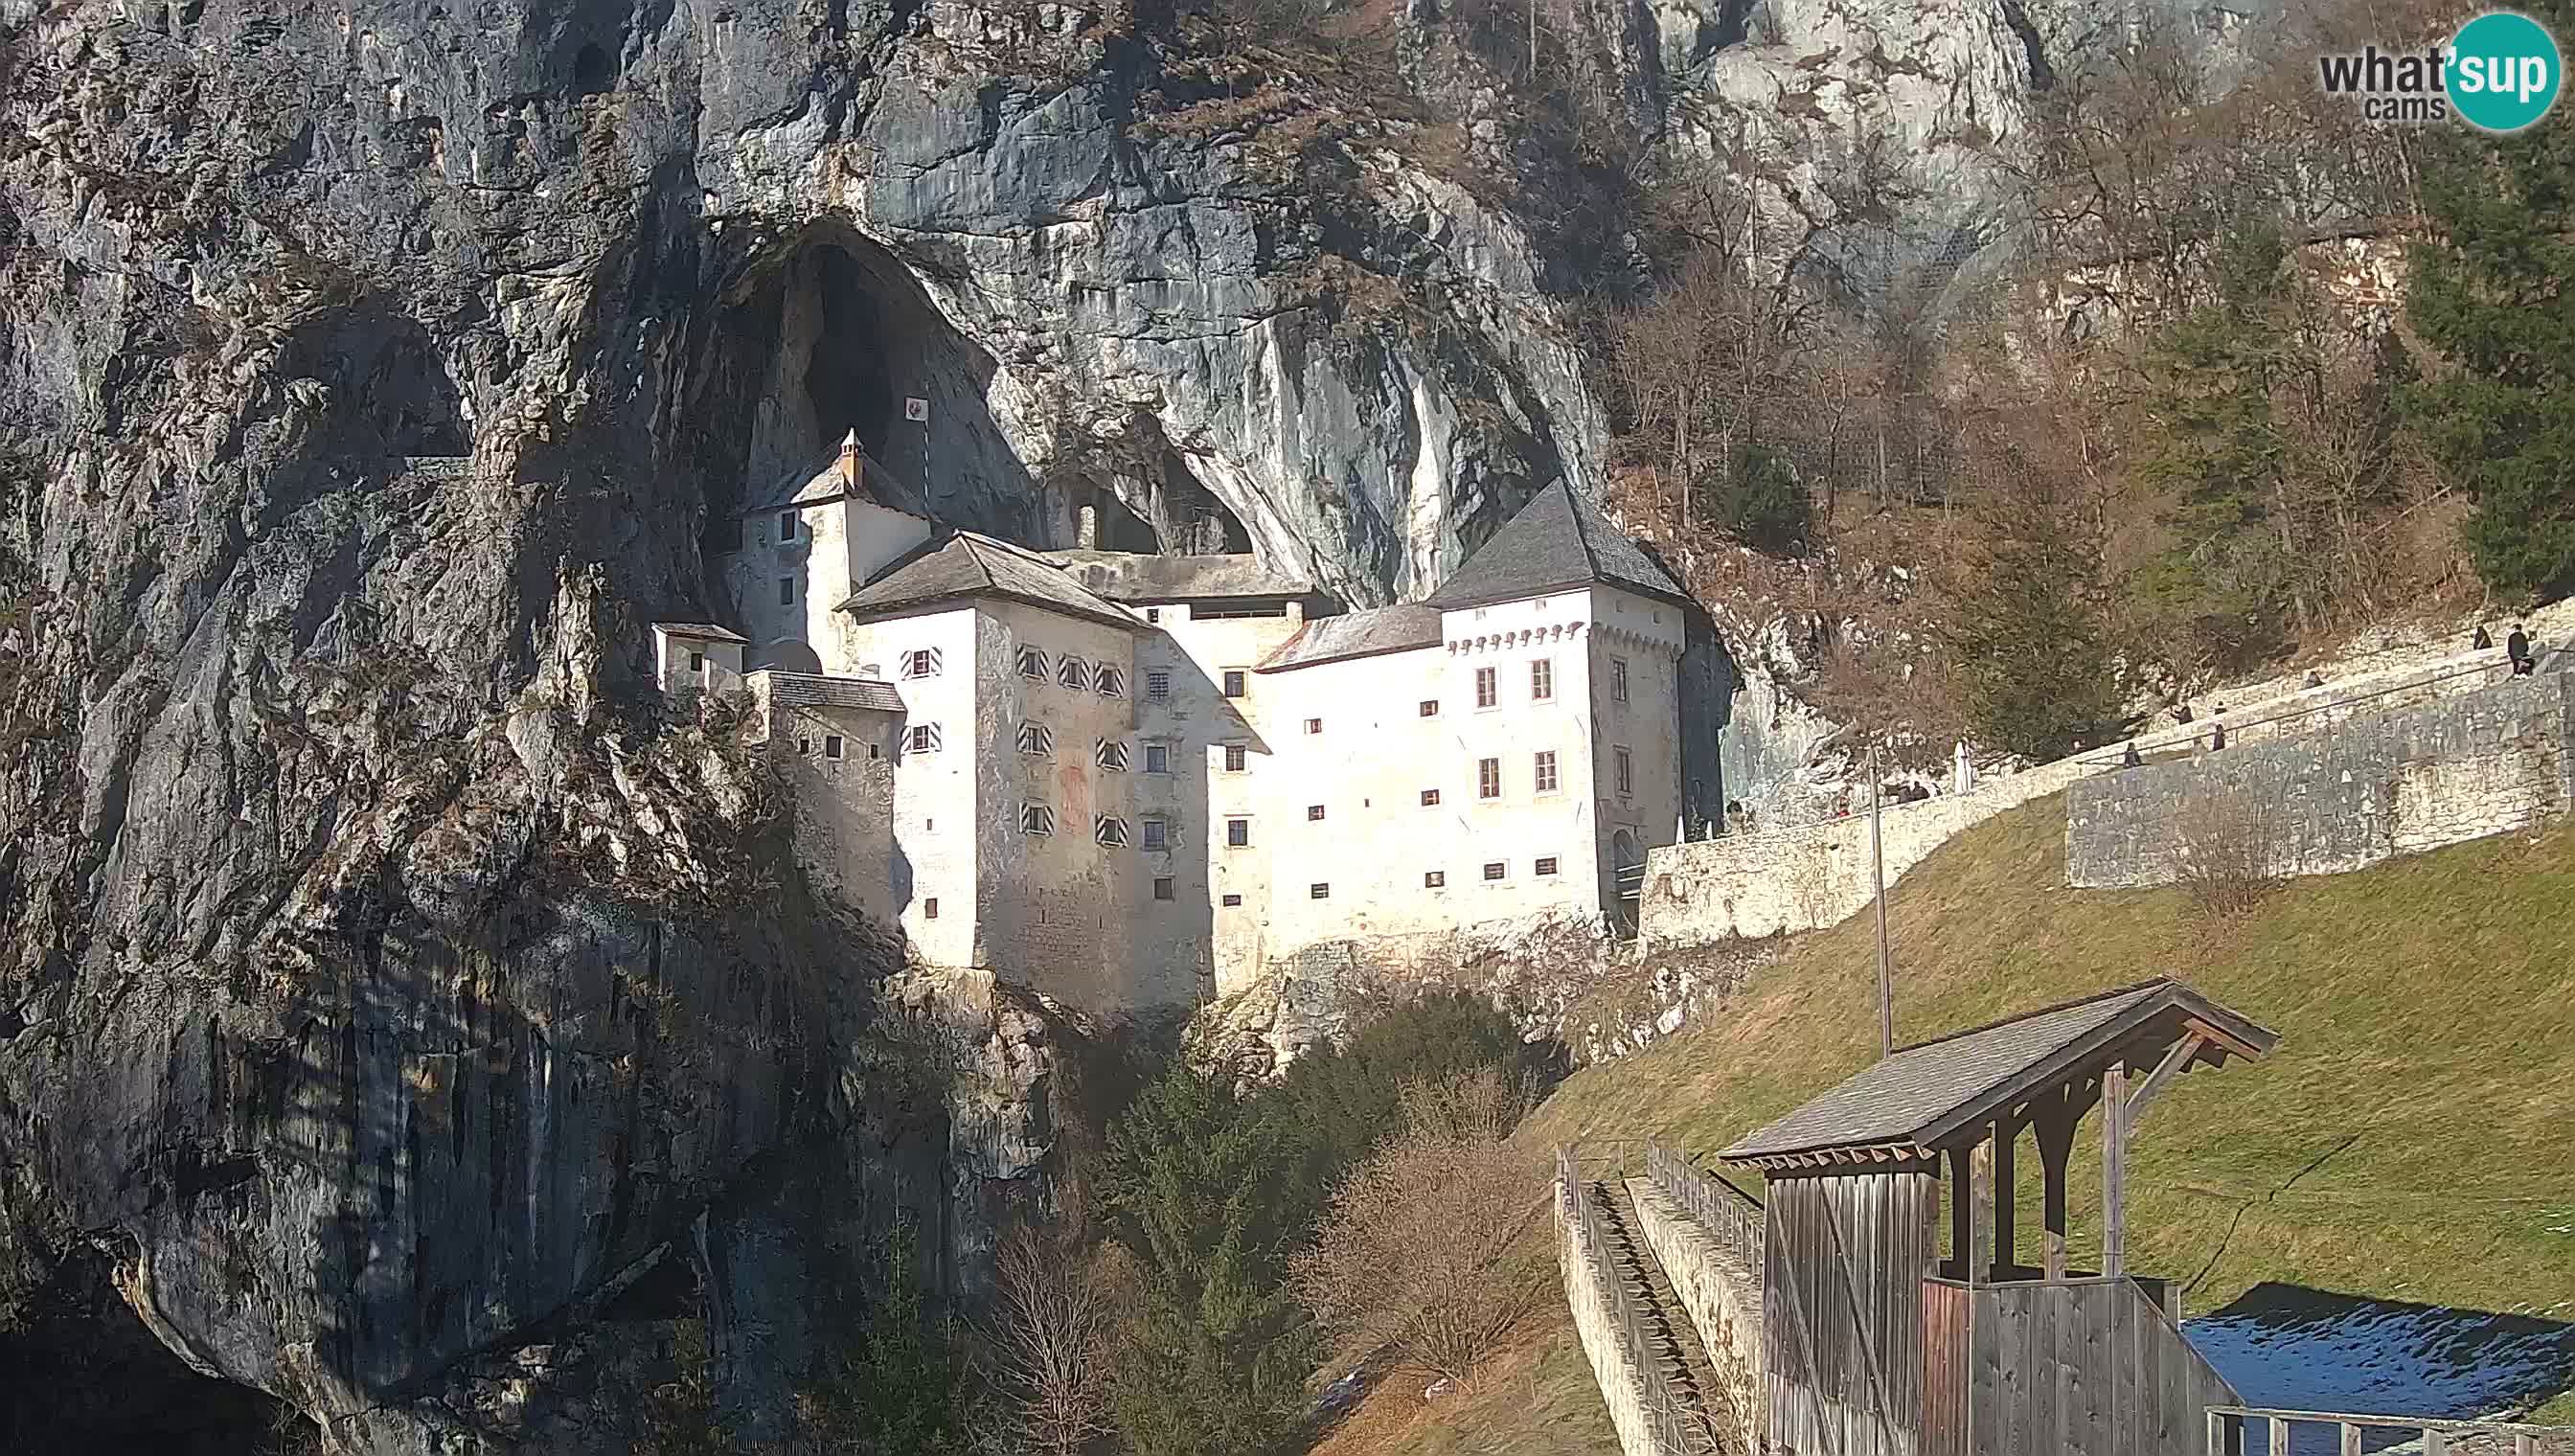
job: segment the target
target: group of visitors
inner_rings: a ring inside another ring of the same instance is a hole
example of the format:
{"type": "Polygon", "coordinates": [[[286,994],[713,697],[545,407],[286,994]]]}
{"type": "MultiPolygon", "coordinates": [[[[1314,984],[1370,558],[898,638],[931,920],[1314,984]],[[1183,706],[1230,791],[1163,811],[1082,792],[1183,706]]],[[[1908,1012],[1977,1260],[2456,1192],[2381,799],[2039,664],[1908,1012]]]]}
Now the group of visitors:
{"type": "MultiPolygon", "coordinates": [[[[2513,677],[2530,676],[2535,672],[2536,661],[2531,642],[2522,623],[2514,623],[2507,636],[2505,646],[2513,677]]],[[[2488,651],[2494,646],[2485,625],[2479,624],[2470,643],[2472,651],[2488,651]]]]}

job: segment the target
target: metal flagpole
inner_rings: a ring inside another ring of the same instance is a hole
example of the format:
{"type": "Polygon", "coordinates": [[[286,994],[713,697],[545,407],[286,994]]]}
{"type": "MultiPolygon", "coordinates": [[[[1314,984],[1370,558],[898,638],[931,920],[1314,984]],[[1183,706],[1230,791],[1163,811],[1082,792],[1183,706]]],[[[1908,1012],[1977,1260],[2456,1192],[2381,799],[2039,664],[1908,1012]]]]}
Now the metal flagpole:
{"type": "Polygon", "coordinates": [[[1882,1057],[1892,1054],[1891,976],[1885,902],[1880,805],[1882,778],[1879,767],[1877,746],[1872,745],[1869,758],[1871,778],[1871,829],[1876,921],[1878,987],[1882,1057]]]}

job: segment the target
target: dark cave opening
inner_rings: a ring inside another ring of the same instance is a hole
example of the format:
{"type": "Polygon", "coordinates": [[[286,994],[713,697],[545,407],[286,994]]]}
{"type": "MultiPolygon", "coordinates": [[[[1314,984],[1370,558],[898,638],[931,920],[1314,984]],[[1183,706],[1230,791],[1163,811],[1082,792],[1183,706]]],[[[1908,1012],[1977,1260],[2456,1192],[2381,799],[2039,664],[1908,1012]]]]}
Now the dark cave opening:
{"type": "Polygon", "coordinates": [[[815,336],[802,381],[822,441],[828,444],[855,430],[868,453],[882,459],[888,443],[887,426],[898,413],[888,363],[889,350],[903,346],[890,338],[886,323],[856,261],[843,248],[827,246],[816,251],[814,278],[819,329],[815,336]]]}
{"type": "Polygon", "coordinates": [[[606,51],[596,43],[582,45],[576,56],[573,73],[574,88],[579,95],[587,96],[603,94],[612,89],[616,78],[614,67],[606,51]]]}
{"type": "Polygon", "coordinates": [[[472,453],[472,433],[462,397],[425,331],[408,318],[368,307],[299,332],[281,360],[287,377],[312,377],[328,386],[330,411],[352,435],[353,453],[406,457],[459,457],[472,453]]]}

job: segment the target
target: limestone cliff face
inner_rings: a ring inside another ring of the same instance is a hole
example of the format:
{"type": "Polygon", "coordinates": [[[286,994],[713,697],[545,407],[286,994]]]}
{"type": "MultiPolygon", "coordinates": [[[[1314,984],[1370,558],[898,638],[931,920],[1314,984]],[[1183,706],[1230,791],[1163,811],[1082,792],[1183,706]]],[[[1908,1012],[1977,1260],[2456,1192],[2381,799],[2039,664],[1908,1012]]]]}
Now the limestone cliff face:
{"type": "MultiPolygon", "coordinates": [[[[1229,537],[1363,604],[1420,594],[1531,484],[1596,476],[1605,429],[1578,367],[1567,298],[1626,267],[1616,224],[1570,176],[1521,179],[1554,209],[1514,212],[1420,161],[1428,122],[1461,118],[1487,167],[1544,163],[1514,141],[1497,69],[1436,38],[1437,6],[1413,6],[1401,50],[1431,114],[1382,124],[1338,108],[1327,84],[1262,116],[1190,62],[1195,23],[1160,10],[1015,0],[725,0],[721,2],[0,0],[0,1273],[19,1286],[85,1250],[111,1260],[122,1297],[191,1366],[286,1398],[359,1450],[577,1442],[520,1398],[610,1300],[676,1258],[727,1318],[729,1370],[800,1336],[778,1299],[804,1250],[842,1238],[789,1194],[828,1174],[830,1207],[939,1225],[961,1288],[996,1195],[1043,1150],[1044,1011],[990,1011],[965,1099],[910,1105],[870,1043],[873,996],[901,951],[804,891],[780,849],[772,788],[720,735],[658,715],[641,679],[649,620],[722,614],[703,565],[742,495],[851,431],[955,521],[1057,546],[1087,503],[1229,537]]],[[[1644,7],[1576,7],[1618,125],[1641,137],[1764,109],[1717,37],[1656,45],[1644,7]]],[[[1922,62],[2001,97],[2032,75],[2005,3],[1922,62]]],[[[1853,3],[1848,24],[1914,24],[1915,6],[1853,3]]]]}

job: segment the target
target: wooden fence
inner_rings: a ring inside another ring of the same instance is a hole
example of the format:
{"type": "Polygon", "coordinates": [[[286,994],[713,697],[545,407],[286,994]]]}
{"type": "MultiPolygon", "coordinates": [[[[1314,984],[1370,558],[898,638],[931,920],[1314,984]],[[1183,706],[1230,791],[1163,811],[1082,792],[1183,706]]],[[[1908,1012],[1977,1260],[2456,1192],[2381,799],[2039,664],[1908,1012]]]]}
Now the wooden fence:
{"type": "Polygon", "coordinates": [[[2206,1409],[2241,1398],[2186,1340],[2168,1314],[2132,1278],[2095,1277],[1977,1284],[1931,1277],[1923,1282],[1923,1452],[1928,1456],[2010,1456],[2030,1452],[2080,1452],[2087,1456],[2202,1456],[2206,1409]]]}
{"type": "Polygon", "coordinates": [[[2424,1456],[2575,1456],[2575,1428],[2488,1421],[2455,1422],[2403,1417],[2213,1405],[2206,1412],[2206,1456],[2289,1456],[2293,1445],[2338,1456],[2356,1456],[2401,1445],[2424,1456]]]}
{"type": "Polygon", "coordinates": [[[1765,1241],[1763,1205],[1724,1180],[1708,1174],[1677,1150],[1655,1140],[1647,1140],[1647,1175],[1658,1189],[1687,1209],[1710,1234],[1724,1240],[1756,1275],[1763,1267],[1765,1241]]]}

